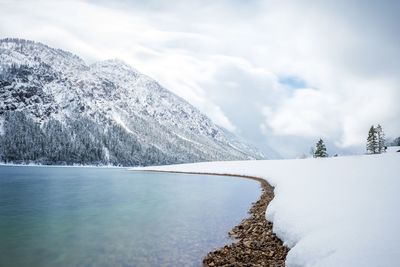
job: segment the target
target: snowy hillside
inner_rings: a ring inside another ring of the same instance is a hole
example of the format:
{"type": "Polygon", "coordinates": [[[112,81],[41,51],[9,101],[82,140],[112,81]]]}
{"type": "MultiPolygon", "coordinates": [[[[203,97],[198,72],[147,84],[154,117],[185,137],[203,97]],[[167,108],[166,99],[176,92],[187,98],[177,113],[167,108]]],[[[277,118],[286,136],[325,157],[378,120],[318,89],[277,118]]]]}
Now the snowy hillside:
{"type": "Polygon", "coordinates": [[[216,162],[156,167],[151,167],[147,169],[226,174],[235,174],[255,176],[264,178],[275,187],[275,197],[267,210],[267,219],[274,223],[274,232],[291,248],[286,260],[287,266],[340,266],[344,267],[363,266],[399,266],[400,260],[400,214],[399,210],[400,196],[400,153],[385,153],[387,154],[346,157],[289,160],[216,162]]]}
{"type": "Polygon", "coordinates": [[[16,39],[2,39],[0,43],[0,154],[1,161],[55,163],[60,164],[85,163],[94,164],[143,165],[202,161],[264,158],[264,155],[240,139],[216,125],[211,120],[185,101],[164,88],[155,81],[119,60],[108,60],[89,65],[73,54],[35,42],[16,39]]]}

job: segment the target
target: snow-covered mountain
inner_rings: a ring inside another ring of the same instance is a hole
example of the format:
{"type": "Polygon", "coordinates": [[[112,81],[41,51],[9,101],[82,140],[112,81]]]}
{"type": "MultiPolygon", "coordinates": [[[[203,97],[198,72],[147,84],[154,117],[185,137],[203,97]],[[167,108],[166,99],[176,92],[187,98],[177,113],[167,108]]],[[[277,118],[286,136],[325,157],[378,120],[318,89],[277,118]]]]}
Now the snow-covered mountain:
{"type": "Polygon", "coordinates": [[[107,60],[88,65],[76,55],[35,42],[18,39],[2,39],[0,43],[0,156],[2,161],[25,162],[35,162],[51,164],[89,164],[144,165],[217,160],[257,159],[264,158],[263,154],[226,130],[214,124],[211,120],[190,104],[161,86],[154,80],[142,74],[120,60],[107,60]]]}

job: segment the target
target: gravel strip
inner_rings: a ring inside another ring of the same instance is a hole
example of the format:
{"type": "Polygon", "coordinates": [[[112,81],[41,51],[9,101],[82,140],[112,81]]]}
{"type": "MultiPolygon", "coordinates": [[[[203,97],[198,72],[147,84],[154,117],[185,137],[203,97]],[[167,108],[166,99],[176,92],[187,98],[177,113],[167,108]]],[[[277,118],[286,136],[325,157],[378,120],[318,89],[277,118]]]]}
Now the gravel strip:
{"type": "Polygon", "coordinates": [[[218,249],[207,254],[203,261],[204,266],[269,266],[278,267],[285,266],[285,262],[286,256],[289,250],[277,236],[272,231],[272,223],[266,220],[265,216],[266,208],[274,196],[273,187],[264,180],[259,178],[244,176],[239,177],[253,179],[259,181],[262,187],[262,194],[259,200],[253,204],[249,212],[250,216],[242,221],[239,225],[235,226],[228,234],[235,238],[236,242],[218,249]]]}

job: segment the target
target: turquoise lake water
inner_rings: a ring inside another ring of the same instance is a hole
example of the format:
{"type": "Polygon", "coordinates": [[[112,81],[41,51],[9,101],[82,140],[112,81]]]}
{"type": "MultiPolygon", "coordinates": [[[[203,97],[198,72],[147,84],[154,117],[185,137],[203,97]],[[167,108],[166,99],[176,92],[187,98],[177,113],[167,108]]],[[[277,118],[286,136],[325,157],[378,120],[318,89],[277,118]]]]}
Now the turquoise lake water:
{"type": "Polygon", "coordinates": [[[22,167],[0,166],[0,266],[13,267],[36,266],[201,266],[202,259],[210,250],[232,242],[227,233],[231,228],[245,218],[252,202],[256,201],[260,194],[260,185],[255,181],[231,177],[137,172],[114,168],[42,167],[22,167]]]}

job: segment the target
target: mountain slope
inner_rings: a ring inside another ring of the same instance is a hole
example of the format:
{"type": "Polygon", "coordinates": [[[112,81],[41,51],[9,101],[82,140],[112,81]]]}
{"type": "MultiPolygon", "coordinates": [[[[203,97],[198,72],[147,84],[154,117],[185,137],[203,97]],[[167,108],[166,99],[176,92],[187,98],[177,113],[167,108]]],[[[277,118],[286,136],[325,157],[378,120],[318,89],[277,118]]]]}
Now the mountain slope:
{"type": "Polygon", "coordinates": [[[184,100],[162,87],[158,83],[119,60],[108,60],[89,65],[73,54],[35,42],[17,39],[2,39],[0,44],[0,156],[2,161],[25,162],[34,162],[50,164],[90,164],[139,165],[162,164],[215,160],[226,160],[264,158],[264,155],[224,129],[216,125],[207,117],[184,100]]]}

